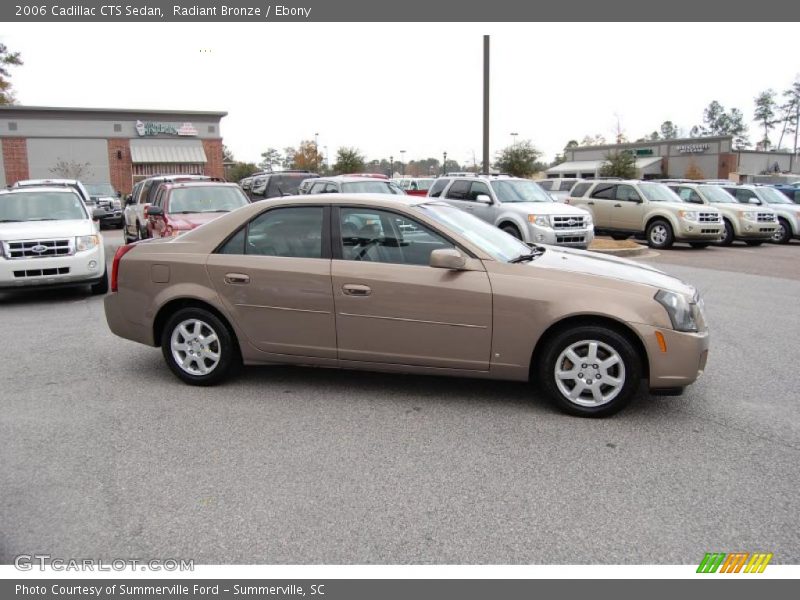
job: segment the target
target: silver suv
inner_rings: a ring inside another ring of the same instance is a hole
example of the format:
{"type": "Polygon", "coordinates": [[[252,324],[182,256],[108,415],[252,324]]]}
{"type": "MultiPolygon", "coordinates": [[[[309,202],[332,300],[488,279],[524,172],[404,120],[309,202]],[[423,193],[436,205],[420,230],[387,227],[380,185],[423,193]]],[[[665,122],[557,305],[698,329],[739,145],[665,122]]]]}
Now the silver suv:
{"type": "Polygon", "coordinates": [[[488,178],[474,175],[440,178],[429,191],[428,197],[438,197],[448,203],[498,227],[513,236],[528,243],[539,243],[574,247],[586,249],[593,240],[594,232],[591,214],[585,210],[557,202],[537,184],[529,180],[505,176],[488,178]]]}
{"type": "Polygon", "coordinates": [[[724,235],[719,244],[727,247],[735,240],[741,240],[751,246],[757,246],[771,239],[778,229],[778,223],[776,214],[771,208],[742,205],[728,192],[717,184],[690,182],[667,182],[667,184],[680,198],[686,202],[702,205],[712,205],[723,214],[724,235]]]}
{"type": "Polygon", "coordinates": [[[659,249],[669,249],[676,241],[689,243],[694,247],[706,247],[709,243],[719,241],[724,231],[721,213],[715,208],[708,206],[699,207],[685,202],[664,184],[656,182],[632,180],[600,180],[593,182],[581,182],[574,186],[565,202],[571,205],[584,207],[592,212],[596,231],[606,233],[615,239],[625,239],[631,236],[647,239],[648,246],[659,249]]]}
{"type": "Polygon", "coordinates": [[[771,209],[777,214],[779,226],[771,241],[782,244],[786,244],[793,238],[800,238],[800,205],[793,203],[789,198],[773,187],[754,185],[727,185],[722,186],[741,203],[767,207],[771,209]]]}

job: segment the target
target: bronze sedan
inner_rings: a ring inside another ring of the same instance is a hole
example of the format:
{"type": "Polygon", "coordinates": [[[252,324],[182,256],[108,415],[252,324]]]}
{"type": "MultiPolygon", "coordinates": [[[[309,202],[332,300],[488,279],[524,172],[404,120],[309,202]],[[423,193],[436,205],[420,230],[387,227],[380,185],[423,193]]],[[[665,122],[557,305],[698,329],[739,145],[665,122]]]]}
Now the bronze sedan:
{"type": "Polygon", "coordinates": [[[146,241],[121,247],[113,260],[112,291],[104,301],[108,323],[115,335],[160,348],[170,369],[187,384],[215,385],[240,364],[293,364],[538,382],[565,411],[582,416],[604,416],[618,411],[633,397],[644,379],[651,389],[676,392],[696,380],[705,367],[709,339],[701,300],[694,288],[656,269],[590,252],[524,244],[479,219],[438,201],[373,195],[325,195],[278,198],[246,206],[173,239],[146,241]]]}

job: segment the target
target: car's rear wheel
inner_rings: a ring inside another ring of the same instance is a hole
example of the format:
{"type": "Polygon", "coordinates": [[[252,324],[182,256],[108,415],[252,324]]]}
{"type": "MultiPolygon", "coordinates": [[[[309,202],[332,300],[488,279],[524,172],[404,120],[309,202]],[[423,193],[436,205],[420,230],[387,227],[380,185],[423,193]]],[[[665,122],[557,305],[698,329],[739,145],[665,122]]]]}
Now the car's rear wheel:
{"type": "Polygon", "coordinates": [[[791,227],[787,220],[783,218],[778,218],[779,226],[775,233],[774,233],[771,241],[775,243],[781,244],[785,244],[789,243],[792,234],[791,231],[791,227]]]}
{"type": "Polygon", "coordinates": [[[668,249],[674,244],[674,235],[671,225],[666,221],[658,218],[649,224],[647,230],[647,243],[651,248],[660,249],[668,249]]]}
{"type": "Polygon", "coordinates": [[[162,352],[169,367],[178,377],[188,384],[204,386],[217,384],[224,379],[238,361],[238,351],[232,334],[227,325],[211,312],[202,308],[191,307],[178,310],[168,320],[163,330],[161,340],[162,352]]]}
{"type": "Polygon", "coordinates": [[[519,240],[522,240],[522,236],[520,232],[516,226],[510,224],[506,224],[501,227],[502,230],[512,236],[519,240]]]}
{"type": "Polygon", "coordinates": [[[623,335],[612,329],[602,326],[582,326],[560,333],[548,343],[539,365],[539,379],[551,398],[565,411],[577,416],[602,417],[616,413],[629,403],[638,389],[642,375],[641,360],[632,343],[623,335]]]}

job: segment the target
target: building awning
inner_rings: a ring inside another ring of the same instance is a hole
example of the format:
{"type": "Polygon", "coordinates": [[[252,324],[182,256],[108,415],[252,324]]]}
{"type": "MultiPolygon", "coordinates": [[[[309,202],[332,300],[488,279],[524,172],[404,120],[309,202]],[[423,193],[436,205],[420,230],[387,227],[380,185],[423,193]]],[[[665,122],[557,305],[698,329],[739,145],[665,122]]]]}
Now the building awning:
{"type": "Polygon", "coordinates": [[[206,163],[207,159],[201,140],[131,140],[130,145],[132,161],[135,164],[139,163],[156,164],[167,164],[172,163],[189,164],[206,163]]]}
{"type": "MultiPolygon", "coordinates": [[[[574,161],[565,162],[547,169],[546,173],[551,174],[574,173],[596,173],[606,161],[602,159],[600,160],[574,161]]],[[[635,163],[636,169],[643,170],[661,163],[663,157],[657,156],[652,157],[647,157],[637,158],[635,163]]]]}

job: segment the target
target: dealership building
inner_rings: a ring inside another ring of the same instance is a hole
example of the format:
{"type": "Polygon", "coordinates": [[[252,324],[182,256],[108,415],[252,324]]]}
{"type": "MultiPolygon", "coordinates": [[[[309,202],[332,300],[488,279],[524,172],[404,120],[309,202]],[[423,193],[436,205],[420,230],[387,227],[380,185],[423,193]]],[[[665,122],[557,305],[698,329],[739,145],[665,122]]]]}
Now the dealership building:
{"type": "Polygon", "coordinates": [[[110,183],[120,192],[128,194],[136,181],[153,175],[187,173],[224,177],[223,154],[220,122],[227,112],[47,107],[14,105],[0,107],[0,185],[4,187],[22,179],[76,178],[86,183],[110,183]]]}
{"type": "Polygon", "coordinates": [[[636,158],[637,178],[644,179],[664,178],[723,179],[745,182],[765,173],[800,173],[800,161],[792,152],[772,152],[733,149],[733,136],[709,137],[674,139],[596,146],[580,146],[565,149],[565,162],[547,169],[546,174],[550,178],[567,177],[594,178],[600,176],[600,171],[607,155],[622,151],[632,152],[636,158]]]}

